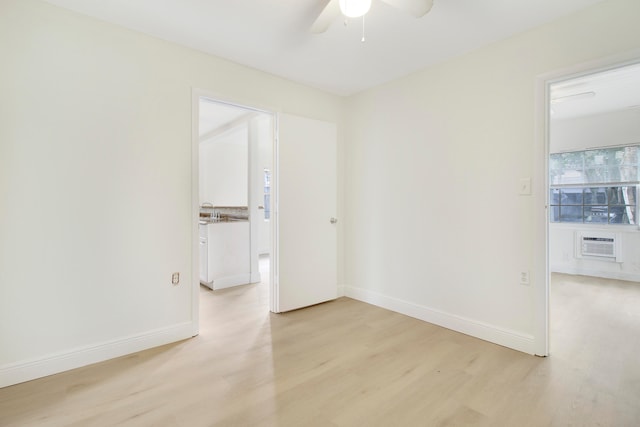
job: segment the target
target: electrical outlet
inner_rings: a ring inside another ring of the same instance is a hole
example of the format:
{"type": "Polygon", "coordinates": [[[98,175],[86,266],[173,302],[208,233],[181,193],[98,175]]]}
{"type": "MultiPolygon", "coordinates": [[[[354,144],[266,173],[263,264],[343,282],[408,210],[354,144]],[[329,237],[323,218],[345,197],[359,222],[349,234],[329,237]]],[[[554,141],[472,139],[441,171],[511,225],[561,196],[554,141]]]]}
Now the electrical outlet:
{"type": "Polygon", "coordinates": [[[521,178],[519,182],[519,194],[522,195],[531,195],[531,178],[521,178]]]}
{"type": "Polygon", "coordinates": [[[529,273],[528,271],[521,271],[520,274],[520,284],[523,285],[528,285],[530,284],[530,280],[529,273]]]}
{"type": "Polygon", "coordinates": [[[178,285],[179,283],[180,278],[180,274],[179,272],[175,272],[172,274],[171,283],[174,285],[178,285]]]}

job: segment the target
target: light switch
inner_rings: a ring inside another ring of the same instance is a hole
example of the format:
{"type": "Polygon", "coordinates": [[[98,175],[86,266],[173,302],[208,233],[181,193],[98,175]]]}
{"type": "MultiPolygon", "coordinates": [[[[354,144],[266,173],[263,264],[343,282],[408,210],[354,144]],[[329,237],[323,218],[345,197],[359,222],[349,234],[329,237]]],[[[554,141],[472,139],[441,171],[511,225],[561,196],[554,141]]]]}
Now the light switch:
{"type": "Polygon", "coordinates": [[[521,178],[519,182],[519,194],[522,195],[531,195],[531,178],[521,178]]]}

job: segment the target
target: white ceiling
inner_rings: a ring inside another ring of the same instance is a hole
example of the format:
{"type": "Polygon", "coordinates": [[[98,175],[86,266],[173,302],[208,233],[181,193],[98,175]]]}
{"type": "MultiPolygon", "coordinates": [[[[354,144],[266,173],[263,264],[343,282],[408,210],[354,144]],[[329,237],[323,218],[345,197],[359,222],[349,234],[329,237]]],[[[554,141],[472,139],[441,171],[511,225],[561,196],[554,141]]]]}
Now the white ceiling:
{"type": "MultiPolygon", "coordinates": [[[[551,119],[555,121],[625,110],[637,111],[640,115],[640,64],[632,64],[626,66],[569,79],[552,84],[550,88],[551,110],[551,119]],[[586,94],[591,96],[582,96],[586,94]]],[[[201,137],[243,117],[250,117],[251,111],[244,108],[202,98],[199,107],[200,114],[199,121],[201,137]]]]}
{"type": "Polygon", "coordinates": [[[436,0],[431,11],[422,18],[416,19],[378,0],[374,0],[371,10],[366,16],[366,43],[360,43],[361,21],[356,19],[345,26],[338,18],[324,34],[312,34],[307,30],[328,0],[44,0],[53,4],[196,49],[242,64],[340,95],[352,94],[408,74],[417,70],[545,23],[604,0],[436,0]]]}
{"type": "Polygon", "coordinates": [[[567,119],[630,109],[640,112],[640,63],[567,80],[553,84],[550,89],[551,107],[551,120],[567,119]]]}

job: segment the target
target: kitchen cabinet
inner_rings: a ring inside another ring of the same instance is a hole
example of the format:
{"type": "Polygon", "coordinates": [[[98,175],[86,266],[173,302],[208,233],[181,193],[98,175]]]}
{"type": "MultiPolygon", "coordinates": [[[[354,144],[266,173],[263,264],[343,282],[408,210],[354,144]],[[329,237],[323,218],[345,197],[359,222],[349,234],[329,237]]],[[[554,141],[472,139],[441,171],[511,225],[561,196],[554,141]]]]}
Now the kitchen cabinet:
{"type": "Polygon", "coordinates": [[[216,290],[249,283],[251,279],[250,258],[250,221],[220,221],[200,224],[200,282],[211,289],[216,290]]]}

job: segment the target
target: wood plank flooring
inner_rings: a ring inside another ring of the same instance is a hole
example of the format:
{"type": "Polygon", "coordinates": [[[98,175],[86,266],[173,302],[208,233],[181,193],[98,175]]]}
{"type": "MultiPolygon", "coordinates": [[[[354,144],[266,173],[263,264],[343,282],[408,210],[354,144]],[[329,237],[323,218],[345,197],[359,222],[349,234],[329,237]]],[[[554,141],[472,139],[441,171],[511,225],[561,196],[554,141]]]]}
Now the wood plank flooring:
{"type": "Polygon", "coordinates": [[[22,384],[0,389],[0,426],[6,426],[444,426],[640,426],[640,284],[554,275],[552,290],[552,357],[542,358],[527,355],[347,298],[285,314],[269,314],[265,286],[251,285],[214,292],[201,288],[201,334],[196,338],[22,384]]]}

